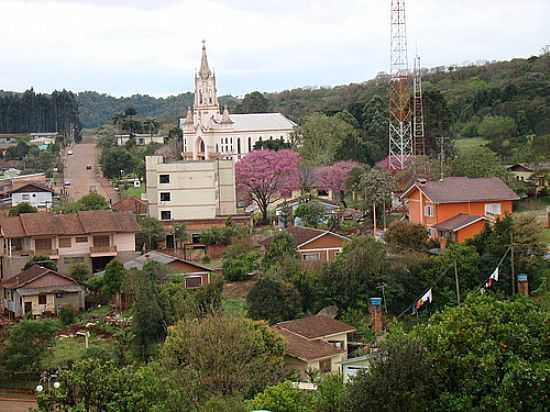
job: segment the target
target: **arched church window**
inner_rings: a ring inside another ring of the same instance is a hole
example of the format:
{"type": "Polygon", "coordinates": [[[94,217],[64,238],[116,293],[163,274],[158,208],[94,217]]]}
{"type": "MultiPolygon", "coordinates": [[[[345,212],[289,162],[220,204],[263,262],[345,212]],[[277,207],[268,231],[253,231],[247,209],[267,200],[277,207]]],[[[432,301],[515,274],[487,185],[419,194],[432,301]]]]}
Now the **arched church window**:
{"type": "Polygon", "coordinates": [[[252,141],[251,137],[248,137],[248,152],[251,152],[252,150],[252,141]]]}
{"type": "Polygon", "coordinates": [[[203,99],[202,90],[199,90],[199,104],[202,104],[203,103],[203,99]]]}
{"type": "Polygon", "coordinates": [[[238,154],[241,154],[241,139],[239,138],[237,138],[237,150],[238,154]]]}

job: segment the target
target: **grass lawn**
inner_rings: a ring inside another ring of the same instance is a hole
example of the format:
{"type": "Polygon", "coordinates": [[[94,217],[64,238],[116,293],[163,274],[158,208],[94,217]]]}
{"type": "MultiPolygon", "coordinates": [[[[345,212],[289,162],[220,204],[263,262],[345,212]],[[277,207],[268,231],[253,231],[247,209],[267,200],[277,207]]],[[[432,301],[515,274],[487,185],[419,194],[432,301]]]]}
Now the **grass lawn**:
{"type": "Polygon", "coordinates": [[[477,138],[465,138],[457,139],[455,140],[455,144],[457,151],[461,151],[466,149],[475,148],[482,146],[483,146],[489,142],[485,139],[480,137],[475,137],[477,138]]]}
{"type": "MultiPolygon", "coordinates": [[[[82,358],[86,352],[84,336],[74,336],[76,337],[56,338],[55,345],[44,358],[41,362],[41,367],[45,369],[50,368],[54,368],[66,366],[68,362],[77,360],[82,358]]],[[[89,349],[101,349],[109,351],[112,351],[112,344],[110,340],[102,339],[92,335],[89,339],[89,349]]]]}
{"type": "Polygon", "coordinates": [[[230,316],[246,316],[247,310],[245,299],[233,298],[231,299],[223,299],[222,306],[224,313],[230,316]]]}
{"type": "Polygon", "coordinates": [[[544,229],[543,234],[543,240],[548,244],[546,245],[550,245],[550,228],[546,228],[548,229],[544,229]]]}

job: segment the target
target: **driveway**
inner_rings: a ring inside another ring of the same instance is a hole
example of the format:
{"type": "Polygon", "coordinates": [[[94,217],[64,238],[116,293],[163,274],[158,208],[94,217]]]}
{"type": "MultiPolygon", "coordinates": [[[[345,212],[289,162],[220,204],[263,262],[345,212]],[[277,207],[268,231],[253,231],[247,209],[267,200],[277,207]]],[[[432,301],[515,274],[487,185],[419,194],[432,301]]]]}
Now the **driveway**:
{"type": "Polygon", "coordinates": [[[95,142],[95,136],[86,138],[83,143],[73,145],[65,151],[64,158],[64,178],[65,182],[69,181],[68,193],[70,200],[77,200],[94,190],[98,193],[114,203],[119,200],[118,192],[114,191],[108,180],[102,177],[100,169],[97,163],[97,148],[95,142]],[[87,165],[91,166],[90,170],[87,169],[87,165]]]}

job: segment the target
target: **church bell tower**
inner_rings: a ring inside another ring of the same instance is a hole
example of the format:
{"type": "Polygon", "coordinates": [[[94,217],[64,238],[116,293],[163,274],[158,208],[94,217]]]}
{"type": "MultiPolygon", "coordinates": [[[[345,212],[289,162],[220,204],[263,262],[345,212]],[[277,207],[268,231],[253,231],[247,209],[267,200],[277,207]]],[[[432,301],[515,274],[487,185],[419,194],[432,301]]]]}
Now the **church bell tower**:
{"type": "Polygon", "coordinates": [[[205,42],[203,39],[202,53],[200,69],[195,76],[195,87],[194,114],[203,125],[206,125],[211,117],[220,115],[220,107],[218,102],[216,84],[216,78],[214,73],[210,70],[206,50],[205,42]]]}

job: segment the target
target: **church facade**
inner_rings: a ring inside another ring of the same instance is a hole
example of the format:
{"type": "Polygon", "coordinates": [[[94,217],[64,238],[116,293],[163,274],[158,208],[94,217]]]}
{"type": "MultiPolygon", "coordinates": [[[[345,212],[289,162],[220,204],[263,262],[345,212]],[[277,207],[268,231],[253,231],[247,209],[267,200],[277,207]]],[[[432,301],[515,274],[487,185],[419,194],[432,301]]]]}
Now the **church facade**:
{"type": "Polygon", "coordinates": [[[238,160],[247,153],[251,152],[257,142],[277,139],[289,142],[296,124],[279,113],[230,114],[227,107],[221,110],[217,95],[216,78],[215,73],[210,70],[205,46],[203,42],[200,70],[195,76],[194,92],[194,104],[192,108],[188,108],[185,117],[180,119],[179,125],[183,132],[183,158],[190,160],[226,159],[238,160]]]}

